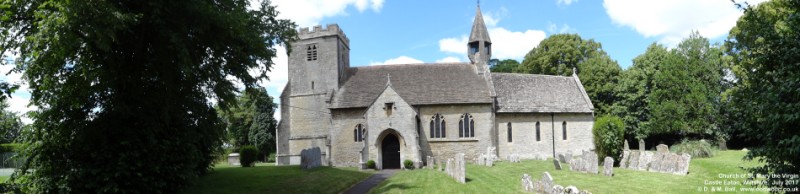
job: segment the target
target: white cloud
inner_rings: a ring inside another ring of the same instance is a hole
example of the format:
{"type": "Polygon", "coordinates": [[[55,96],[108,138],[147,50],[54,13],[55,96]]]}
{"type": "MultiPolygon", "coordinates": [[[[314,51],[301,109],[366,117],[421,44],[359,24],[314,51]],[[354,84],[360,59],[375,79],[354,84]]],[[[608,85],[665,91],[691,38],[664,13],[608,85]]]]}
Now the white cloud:
{"type": "Polygon", "coordinates": [[[560,27],[557,25],[553,23],[550,23],[547,30],[552,34],[560,33],[561,34],[566,33],[570,33],[576,31],[575,29],[566,24],[562,24],[560,27]]]}
{"type": "MultiPolygon", "coordinates": [[[[346,15],[346,8],[351,5],[355,7],[360,12],[370,9],[375,12],[379,12],[383,5],[384,0],[272,0],[273,5],[277,5],[277,9],[280,13],[279,17],[293,20],[301,27],[308,27],[318,25],[321,20],[326,17],[330,17],[342,15],[346,15]]],[[[251,8],[260,5],[260,0],[251,0],[251,8]]]]}
{"type": "Polygon", "coordinates": [[[579,0],[557,0],[557,5],[569,5],[578,1],[579,0]]]}
{"type": "Polygon", "coordinates": [[[445,52],[453,53],[462,54],[466,55],[467,47],[466,49],[468,39],[467,35],[462,35],[461,37],[457,38],[447,38],[439,40],[439,47],[440,51],[445,52]]]}
{"type": "Polygon", "coordinates": [[[424,63],[423,61],[406,56],[400,56],[396,58],[389,59],[383,62],[372,62],[368,65],[379,65],[398,64],[407,64],[424,63]]]}
{"type": "Polygon", "coordinates": [[[438,60],[436,60],[437,63],[441,63],[454,62],[461,62],[461,59],[457,57],[449,56],[438,60]]]}
{"type": "MultiPolygon", "coordinates": [[[[694,30],[699,31],[702,36],[712,39],[726,35],[735,24],[738,17],[743,14],[729,1],[718,0],[714,1],[678,0],[662,1],[664,0],[604,0],[604,7],[606,12],[615,24],[630,27],[645,37],[655,37],[660,38],[660,42],[669,45],[675,45],[694,30]]],[[[752,0],[747,2],[753,6],[765,0],[752,0]]]]}

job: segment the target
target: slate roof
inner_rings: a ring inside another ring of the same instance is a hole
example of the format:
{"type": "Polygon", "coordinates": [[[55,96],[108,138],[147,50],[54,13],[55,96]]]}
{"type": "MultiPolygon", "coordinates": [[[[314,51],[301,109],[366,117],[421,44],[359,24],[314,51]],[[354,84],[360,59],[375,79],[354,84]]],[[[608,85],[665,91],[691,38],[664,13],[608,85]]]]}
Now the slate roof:
{"type": "Polygon", "coordinates": [[[570,112],[591,113],[594,109],[577,76],[559,76],[528,74],[496,73],[492,73],[493,82],[497,93],[498,113],[505,112],[570,112]]]}
{"type": "Polygon", "coordinates": [[[410,64],[355,67],[349,69],[349,77],[343,86],[337,91],[331,104],[331,108],[349,108],[368,107],[386,87],[387,75],[391,76],[392,88],[407,102],[412,105],[451,104],[492,103],[487,82],[475,72],[475,68],[469,63],[436,63],[434,64],[410,64]]]}
{"type": "Polygon", "coordinates": [[[468,42],[473,42],[482,41],[491,42],[490,36],[489,36],[487,28],[485,25],[483,17],[479,6],[478,6],[476,11],[476,15],[474,19],[473,24],[468,42]]]}

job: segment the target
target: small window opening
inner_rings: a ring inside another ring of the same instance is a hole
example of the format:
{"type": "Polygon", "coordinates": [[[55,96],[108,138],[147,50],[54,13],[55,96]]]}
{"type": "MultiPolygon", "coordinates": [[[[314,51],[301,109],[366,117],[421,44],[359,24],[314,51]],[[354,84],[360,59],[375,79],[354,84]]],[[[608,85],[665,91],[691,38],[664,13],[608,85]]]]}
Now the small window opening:
{"type": "Polygon", "coordinates": [[[562,138],[563,140],[567,140],[567,125],[566,121],[563,121],[562,126],[562,138]]]}
{"type": "Polygon", "coordinates": [[[312,44],[307,46],[307,61],[313,61],[317,60],[317,46],[316,44],[312,44]]]}
{"type": "Polygon", "coordinates": [[[536,141],[541,141],[540,130],[540,122],[537,121],[535,125],[536,135],[535,133],[536,137],[536,141]]]}
{"type": "Polygon", "coordinates": [[[512,142],[512,126],[510,122],[508,122],[507,125],[507,140],[508,142],[512,142]]]}
{"type": "Polygon", "coordinates": [[[311,88],[313,91],[314,87],[314,83],[312,80],[311,84],[311,88]]]}
{"type": "Polygon", "coordinates": [[[385,105],[384,110],[386,111],[386,115],[389,116],[393,115],[392,114],[392,109],[394,109],[393,103],[385,103],[385,105]]]}

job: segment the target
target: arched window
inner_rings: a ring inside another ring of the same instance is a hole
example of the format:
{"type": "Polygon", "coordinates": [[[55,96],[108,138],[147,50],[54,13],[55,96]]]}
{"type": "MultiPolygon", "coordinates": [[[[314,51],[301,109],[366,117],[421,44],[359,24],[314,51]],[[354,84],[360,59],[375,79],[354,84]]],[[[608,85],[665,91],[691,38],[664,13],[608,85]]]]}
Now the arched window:
{"type": "Polygon", "coordinates": [[[459,122],[459,137],[474,137],[474,122],[473,117],[468,113],[466,113],[461,116],[461,118],[459,122]]]}
{"type": "Polygon", "coordinates": [[[438,114],[433,115],[430,122],[430,137],[433,138],[444,138],[446,137],[446,133],[444,117],[440,114],[436,113],[438,114]]]}
{"type": "Polygon", "coordinates": [[[562,138],[563,140],[567,140],[567,125],[566,121],[563,121],[562,126],[562,138]]]}
{"type": "Polygon", "coordinates": [[[540,122],[537,121],[535,125],[535,129],[536,131],[535,130],[536,141],[541,141],[541,137],[540,122]]]}
{"type": "Polygon", "coordinates": [[[508,142],[512,142],[512,126],[510,122],[508,122],[507,125],[507,140],[508,142]]]}
{"type": "Polygon", "coordinates": [[[366,133],[365,129],[362,124],[358,124],[355,126],[354,133],[354,138],[355,142],[362,142],[364,138],[365,133],[366,133]]]}

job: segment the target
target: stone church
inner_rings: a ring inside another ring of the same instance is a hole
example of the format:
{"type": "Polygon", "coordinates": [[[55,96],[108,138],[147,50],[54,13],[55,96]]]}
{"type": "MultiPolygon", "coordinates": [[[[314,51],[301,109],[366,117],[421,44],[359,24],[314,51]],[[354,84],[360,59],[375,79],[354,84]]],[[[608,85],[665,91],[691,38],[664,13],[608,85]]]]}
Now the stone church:
{"type": "Polygon", "coordinates": [[[292,165],[301,163],[301,150],[317,147],[321,149],[323,165],[338,166],[363,166],[366,161],[374,159],[377,168],[402,168],[401,161],[410,160],[421,166],[428,155],[439,159],[452,157],[457,153],[464,153],[468,161],[486,153],[489,147],[495,147],[493,155],[503,158],[512,154],[524,159],[552,157],[557,153],[573,153],[578,156],[582,151],[595,149],[591,129],[594,123],[593,106],[577,75],[560,76],[490,72],[488,64],[492,53],[492,43],[478,6],[466,49],[471,62],[410,64],[349,67],[349,39],[335,23],[323,28],[317,25],[312,30],[301,28],[289,54],[289,82],[280,96],[282,117],[277,132],[277,165],[292,165]]]}

